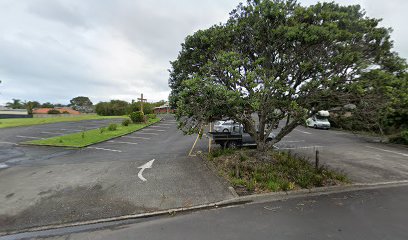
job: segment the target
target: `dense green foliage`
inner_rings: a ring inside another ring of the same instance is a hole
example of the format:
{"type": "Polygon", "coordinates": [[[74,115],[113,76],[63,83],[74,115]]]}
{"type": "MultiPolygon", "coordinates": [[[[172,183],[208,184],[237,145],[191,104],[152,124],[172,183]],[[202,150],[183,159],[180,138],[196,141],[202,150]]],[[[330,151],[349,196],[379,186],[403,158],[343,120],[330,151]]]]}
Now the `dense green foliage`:
{"type": "Polygon", "coordinates": [[[333,126],[349,130],[360,131],[371,131],[383,134],[397,134],[408,128],[408,81],[407,66],[404,60],[394,56],[391,58],[387,59],[387,63],[381,68],[372,70],[364,73],[344,90],[335,94],[331,95],[327,102],[331,102],[336,103],[340,102],[353,104],[357,107],[352,110],[342,109],[331,117],[333,126]],[[334,97],[336,100],[332,101],[334,97]]]}
{"type": "Polygon", "coordinates": [[[42,106],[39,107],[44,108],[48,108],[61,107],[56,105],[58,104],[53,104],[49,102],[46,102],[40,105],[42,106]]]}
{"type": "Polygon", "coordinates": [[[408,145],[408,129],[404,130],[402,130],[402,131],[390,137],[390,142],[399,144],[403,144],[408,145]]]}
{"type": "MultiPolygon", "coordinates": [[[[140,102],[132,101],[132,103],[129,103],[125,101],[119,100],[112,100],[109,102],[100,102],[95,106],[95,110],[98,115],[105,116],[117,116],[131,114],[132,112],[136,112],[140,111],[140,102]]],[[[143,103],[143,108],[144,114],[152,114],[155,107],[159,106],[164,104],[164,101],[163,101],[153,103],[147,102],[143,103]]]]}
{"type": "Polygon", "coordinates": [[[50,111],[49,109],[47,113],[50,114],[58,114],[62,113],[58,110],[54,109],[50,109],[50,111]]]}
{"type": "Polygon", "coordinates": [[[128,113],[128,109],[129,103],[125,101],[119,100],[112,100],[109,102],[100,102],[95,106],[95,110],[98,115],[105,116],[120,116],[125,115],[128,113]]]}
{"type": "Polygon", "coordinates": [[[329,97],[332,105],[340,105],[347,94],[343,94],[336,99],[331,97],[343,93],[347,93],[351,85],[373,69],[386,72],[388,60],[397,58],[396,54],[391,52],[390,30],[379,26],[380,20],[367,17],[359,5],[349,6],[342,6],[335,3],[321,3],[305,7],[292,0],[250,0],[246,5],[240,4],[231,14],[227,23],[214,26],[205,30],[201,30],[186,38],[178,57],[172,64],[169,83],[172,90],[170,98],[172,105],[177,107],[177,116],[181,129],[188,133],[199,132],[203,124],[224,117],[228,117],[243,124],[246,129],[256,140],[260,150],[265,150],[265,140],[277,122],[287,117],[291,119],[281,130],[271,144],[280,140],[297,126],[302,123],[313,110],[326,109],[329,97]],[[258,119],[254,121],[254,113],[258,119]]]}
{"type": "Polygon", "coordinates": [[[73,108],[73,109],[83,113],[89,113],[93,112],[93,104],[89,98],[87,97],[82,96],[78,96],[70,100],[70,104],[69,106],[73,108]]]}
{"type": "Polygon", "coordinates": [[[147,116],[146,114],[147,118],[152,119],[156,118],[158,116],[155,114],[147,114],[147,116]]]}
{"type": "Polygon", "coordinates": [[[129,116],[129,117],[132,121],[133,123],[137,123],[144,122],[145,120],[145,118],[143,112],[138,111],[136,112],[132,112],[129,116]]]}
{"type": "Polygon", "coordinates": [[[46,108],[63,107],[63,105],[59,104],[53,104],[49,102],[48,102],[41,104],[40,102],[36,101],[23,101],[19,99],[12,99],[12,102],[8,102],[6,103],[6,107],[14,109],[27,109],[28,114],[32,114],[32,110],[35,108],[46,108]]]}

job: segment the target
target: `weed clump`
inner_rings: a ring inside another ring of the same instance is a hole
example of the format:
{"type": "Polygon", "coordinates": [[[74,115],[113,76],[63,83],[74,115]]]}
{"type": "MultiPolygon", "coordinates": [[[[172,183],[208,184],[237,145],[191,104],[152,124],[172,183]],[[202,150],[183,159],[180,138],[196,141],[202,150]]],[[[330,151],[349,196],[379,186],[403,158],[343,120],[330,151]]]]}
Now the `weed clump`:
{"type": "Polygon", "coordinates": [[[131,122],[131,120],[129,119],[124,119],[122,122],[122,126],[128,126],[131,122]]]}
{"type": "Polygon", "coordinates": [[[113,123],[109,125],[108,128],[109,131],[113,131],[117,130],[117,124],[113,123]]]}

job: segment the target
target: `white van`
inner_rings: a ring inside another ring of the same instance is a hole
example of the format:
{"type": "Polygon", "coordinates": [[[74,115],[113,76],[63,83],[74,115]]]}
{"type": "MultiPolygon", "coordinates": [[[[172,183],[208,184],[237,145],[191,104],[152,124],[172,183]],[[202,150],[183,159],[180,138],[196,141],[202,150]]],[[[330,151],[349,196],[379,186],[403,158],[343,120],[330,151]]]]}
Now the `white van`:
{"type": "Polygon", "coordinates": [[[330,115],[328,111],[322,110],[320,111],[319,111],[311,117],[306,120],[306,123],[308,127],[311,127],[325,129],[329,129],[330,127],[330,123],[328,120],[328,119],[330,115]]]}

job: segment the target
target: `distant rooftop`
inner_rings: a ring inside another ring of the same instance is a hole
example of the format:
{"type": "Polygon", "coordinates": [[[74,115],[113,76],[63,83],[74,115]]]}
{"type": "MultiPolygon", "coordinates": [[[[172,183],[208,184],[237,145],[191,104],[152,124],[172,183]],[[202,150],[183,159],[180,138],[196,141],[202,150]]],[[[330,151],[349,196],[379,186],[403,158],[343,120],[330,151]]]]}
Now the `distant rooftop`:
{"type": "Polygon", "coordinates": [[[155,109],[169,108],[170,107],[169,102],[166,102],[166,103],[158,107],[155,107],[155,109]]]}

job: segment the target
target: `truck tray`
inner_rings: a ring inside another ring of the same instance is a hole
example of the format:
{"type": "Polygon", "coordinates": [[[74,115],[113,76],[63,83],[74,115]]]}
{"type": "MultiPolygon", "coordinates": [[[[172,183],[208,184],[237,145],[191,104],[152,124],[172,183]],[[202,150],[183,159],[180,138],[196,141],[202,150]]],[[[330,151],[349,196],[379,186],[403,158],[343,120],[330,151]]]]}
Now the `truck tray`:
{"type": "Polygon", "coordinates": [[[207,135],[211,137],[214,141],[220,141],[237,140],[242,140],[242,135],[240,134],[232,134],[229,132],[208,132],[208,134],[207,135]]]}

